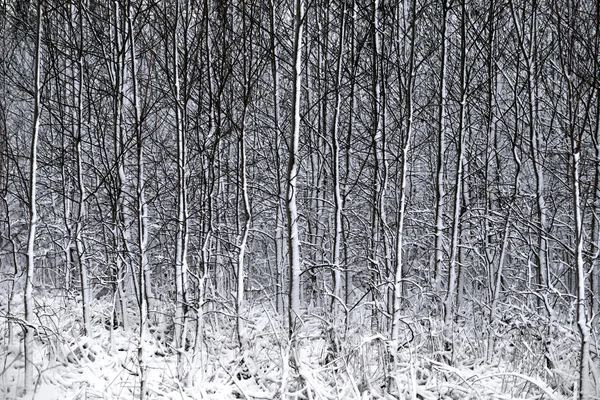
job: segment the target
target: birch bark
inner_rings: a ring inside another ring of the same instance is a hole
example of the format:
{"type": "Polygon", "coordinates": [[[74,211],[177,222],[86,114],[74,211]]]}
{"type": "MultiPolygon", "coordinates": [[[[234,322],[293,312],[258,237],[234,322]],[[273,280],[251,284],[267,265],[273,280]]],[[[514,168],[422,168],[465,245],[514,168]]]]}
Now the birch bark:
{"type": "Polygon", "coordinates": [[[297,182],[299,166],[299,154],[300,122],[301,77],[302,69],[302,45],[304,9],[304,0],[295,0],[294,17],[293,60],[293,74],[292,79],[293,83],[292,96],[292,131],[290,141],[287,177],[286,204],[289,262],[289,291],[288,332],[291,339],[296,329],[296,323],[300,313],[300,275],[301,271],[300,256],[300,245],[298,223],[297,196],[297,182]]]}
{"type": "Polygon", "coordinates": [[[33,282],[35,271],[35,239],[38,221],[37,200],[37,184],[38,140],[40,128],[41,104],[41,56],[42,24],[42,0],[37,0],[36,40],[34,58],[34,93],[33,116],[33,125],[30,150],[30,161],[28,201],[29,205],[29,220],[27,245],[24,296],[24,317],[25,321],[24,334],[24,347],[25,369],[24,373],[25,383],[25,394],[33,393],[34,387],[33,375],[34,315],[33,310],[34,306],[33,299],[33,282]]]}

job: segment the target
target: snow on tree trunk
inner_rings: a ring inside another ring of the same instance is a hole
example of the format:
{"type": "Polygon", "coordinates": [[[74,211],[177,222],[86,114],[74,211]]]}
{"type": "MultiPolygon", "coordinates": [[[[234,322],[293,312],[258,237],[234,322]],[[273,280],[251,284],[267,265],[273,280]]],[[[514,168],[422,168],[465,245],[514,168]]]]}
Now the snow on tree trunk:
{"type": "Polygon", "coordinates": [[[442,9],[441,26],[440,30],[441,40],[441,62],[439,70],[439,84],[437,120],[437,148],[436,171],[435,183],[436,185],[435,234],[434,253],[434,290],[441,290],[442,286],[442,269],[444,250],[444,220],[443,222],[445,199],[444,180],[444,159],[446,127],[446,99],[447,95],[446,80],[447,56],[448,39],[446,32],[447,19],[449,6],[447,0],[443,0],[441,5],[442,9]]]}
{"type": "Polygon", "coordinates": [[[148,224],[147,205],[145,200],[144,159],[144,146],[140,112],[140,102],[137,79],[138,68],[136,60],[135,34],[133,21],[134,17],[133,6],[128,6],[127,27],[129,35],[129,53],[131,68],[133,120],[136,139],[137,163],[136,204],[137,239],[138,251],[137,257],[139,265],[138,275],[139,327],[138,359],[140,383],[140,399],[144,400],[148,394],[147,367],[144,352],[144,347],[148,331],[148,292],[147,287],[150,283],[147,279],[148,262],[147,253],[148,224]]]}
{"type": "Polygon", "coordinates": [[[342,5],[341,18],[339,32],[339,41],[337,55],[337,60],[334,93],[335,91],[335,104],[331,137],[332,163],[333,163],[332,172],[334,199],[334,217],[333,248],[332,260],[333,294],[330,305],[330,309],[334,321],[338,318],[339,310],[339,304],[344,301],[342,298],[342,279],[340,261],[341,250],[342,232],[343,227],[342,223],[343,201],[341,194],[340,164],[339,145],[339,125],[341,102],[341,93],[340,89],[342,77],[342,69],[344,54],[344,40],[346,25],[345,12],[346,8],[345,3],[342,5]]]}
{"type": "Polygon", "coordinates": [[[34,319],[33,306],[33,282],[35,270],[35,239],[38,220],[37,203],[37,177],[38,139],[40,128],[41,100],[41,84],[40,80],[41,60],[42,14],[42,0],[37,0],[37,28],[34,61],[34,89],[33,130],[31,140],[30,158],[29,163],[30,168],[29,175],[29,224],[27,244],[27,264],[25,274],[24,299],[24,309],[25,329],[23,342],[24,346],[25,368],[24,374],[25,382],[25,393],[32,394],[34,389],[33,374],[34,319]]]}
{"type": "Polygon", "coordinates": [[[173,88],[176,136],[177,144],[177,205],[178,209],[177,220],[175,272],[176,299],[174,325],[174,345],[177,350],[177,366],[178,376],[183,377],[183,370],[185,359],[182,352],[185,344],[187,331],[187,319],[186,310],[188,302],[187,295],[188,256],[189,228],[187,198],[187,176],[188,172],[187,161],[187,150],[185,130],[186,107],[181,98],[181,86],[179,74],[179,32],[181,13],[180,1],[176,0],[175,7],[174,24],[172,30],[171,50],[173,54],[171,68],[173,88]]]}
{"type": "Polygon", "coordinates": [[[279,56],[279,50],[277,44],[276,22],[277,10],[275,2],[270,3],[271,8],[269,14],[269,42],[271,54],[271,72],[273,83],[273,120],[275,139],[276,181],[277,197],[275,216],[275,263],[276,261],[275,281],[276,309],[278,313],[283,314],[284,310],[283,291],[283,280],[285,260],[285,222],[284,186],[282,180],[283,171],[281,167],[282,159],[282,135],[280,123],[280,117],[279,56]]]}
{"type": "Polygon", "coordinates": [[[575,143],[574,132],[571,136],[572,162],[573,202],[574,206],[575,234],[575,251],[577,282],[577,326],[580,334],[579,369],[579,387],[578,400],[590,400],[592,397],[592,385],[590,375],[590,366],[592,362],[590,351],[591,333],[588,323],[586,307],[587,302],[586,291],[586,277],[587,273],[583,257],[583,245],[584,237],[580,197],[580,143],[575,143]]]}
{"type": "Polygon", "coordinates": [[[85,196],[86,192],[83,171],[82,139],[83,135],[83,71],[84,67],[83,62],[84,51],[83,46],[84,41],[83,8],[82,0],[78,0],[78,15],[79,43],[77,62],[78,66],[78,81],[76,117],[77,125],[76,150],[77,166],[78,204],[79,202],[77,221],[75,231],[75,238],[79,270],[82,299],[83,320],[85,335],[91,336],[90,287],[89,289],[88,273],[83,235],[83,221],[86,215],[85,202],[85,196]]]}
{"type": "MultiPolygon", "coordinates": [[[[404,222],[406,216],[408,173],[410,167],[409,158],[409,153],[413,132],[413,104],[412,100],[414,85],[414,72],[416,16],[416,0],[412,0],[410,6],[410,12],[411,16],[408,22],[410,25],[410,45],[408,59],[408,69],[406,72],[406,90],[405,105],[406,119],[405,134],[402,140],[402,163],[400,177],[398,220],[396,231],[396,262],[394,271],[393,292],[393,310],[391,330],[391,339],[395,346],[399,345],[401,309],[403,290],[403,268],[404,260],[403,256],[404,240],[404,222]]],[[[394,365],[396,365],[396,352],[393,351],[394,365]]]]}
{"type": "Polygon", "coordinates": [[[450,254],[447,290],[444,301],[444,323],[447,335],[444,339],[448,341],[446,344],[452,344],[452,320],[454,313],[454,304],[456,293],[458,267],[457,262],[459,250],[459,233],[461,213],[461,194],[463,175],[464,143],[467,100],[467,76],[466,53],[467,49],[466,26],[466,19],[465,2],[463,0],[461,4],[461,19],[460,30],[461,42],[460,71],[461,75],[460,80],[460,91],[461,95],[459,109],[459,123],[457,137],[457,153],[456,170],[453,211],[452,232],[450,247],[450,254]]]}
{"type": "Polygon", "coordinates": [[[286,206],[288,237],[289,267],[289,291],[288,332],[291,339],[295,331],[297,319],[300,315],[300,275],[301,271],[300,256],[300,245],[298,224],[297,197],[297,182],[299,166],[298,153],[299,148],[300,126],[301,73],[302,69],[302,44],[304,7],[303,0],[296,0],[294,14],[293,61],[292,119],[292,131],[290,143],[287,177],[286,206]]]}

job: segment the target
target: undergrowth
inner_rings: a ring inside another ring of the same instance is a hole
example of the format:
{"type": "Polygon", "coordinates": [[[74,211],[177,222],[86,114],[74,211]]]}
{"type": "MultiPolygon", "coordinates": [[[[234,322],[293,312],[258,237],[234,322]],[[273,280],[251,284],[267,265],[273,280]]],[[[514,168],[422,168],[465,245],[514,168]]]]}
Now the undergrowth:
{"type": "MultiPolygon", "coordinates": [[[[148,367],[149,398],[157,399],[387,399],[457,400],[463,399],[565,399],[573,396],[577,374],[577,335],[574,325],[545,320],[506,309],[506,314],[493,328],[483,329],[485,317],[472,310],[467,313],[470,317],[455,321],[450,354],[444,345],[443,328],[440,318],[434,315],[421,315],[423,310],[414,310],[403,317],[404,328],[401,343],[391,344],[384,334],[371,331],[370,313],[365,309],[354,312],[347,328],[339,321],[329,321],[326,315],[307,311],[296,334],[295,348],[291,349],[287,339],[287,331],[271,308],[258,303],[245,312],[247,343],[242,352],[237,343],[233,318],[227,313],[208,310],[205,315],[203,342],[197,349],[200,353],[198,370],[189,388],[178,376],[175,351],[171,346],[171,328],[169,319],[154,319],[150,337],[143,347],[148,367]],[[486,359],[487,335],[494,335],[494,353],[486,359]]],[[[83,337],[78,300],[38,295],[36,302],[36,347],[34,355],[36,391],[27,398],[48,400],[59,399],[130,399],[140,397],[137,352],[138,342],[137,327],[129,333],[106,324],[112,310],[110,301],[96,301],[93,306],[93,335],[83,337]]],[[[12,317],[3,313],[0,328],[0,399],[22,399],[24,364],[19,316],[23,305],[14,304],[12,317]],[[13,337],[9,338],[9,322],[13,329],[13,337]]],[[[192,355],[187,351],[182,355],[188,371],[192,355]]],[[[164,311],[168,305],[159,305],[164,311]]]]}

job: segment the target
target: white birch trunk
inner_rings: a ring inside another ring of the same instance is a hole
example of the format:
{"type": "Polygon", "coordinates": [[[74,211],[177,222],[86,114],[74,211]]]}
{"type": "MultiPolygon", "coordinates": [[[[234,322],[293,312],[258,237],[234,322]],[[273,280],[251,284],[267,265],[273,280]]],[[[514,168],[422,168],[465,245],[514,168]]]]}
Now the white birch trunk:
{"type": "Polygon", "coordinates": [[[386,268],[389,260],[384,232],[386,219],[384,206],[385,202],[386,177],[385,142],[383,137],[381,84],[380,67],[380,53],[379,0],[373,0],[371,4],[372,31],[371,88],[372,101],[371,116],[371,143],[374,159],[372,203],[373,207],[371,215],[371,233],[369,254],[371,266],[371,276],[373,288],[372,293],[371,328],[375,332],[380,331],[380,325],[378,304],[381,300],[380,289],[381,274],[385,276],[386,271],[382,274],[381,258],[379,254],[379,250],[382,240],[384,244],[384,261],[386,268]]]}
{"type": "Polygon", "coordinates": [[[342,6],[339,33],[339,38],[335,82],[335,104],[332,127],[331,137],[332,159],[333,168],[332,174],[334,198],[334,228],[332,264],[333,290],[330,308],[332,315],[333,321],[337,320],[339,312],[339,304],[346,304],[342,297],[342,278],[340,257],[343,225],[342,224],[343,202],[341,191],[339,141],[339,124],[341,104],[341,91],[342,69],[344,54],[344,39],[346,26],[345,1],[342,6]]]}
{"type": "Polygon", "coordinates": [[[243,106],[241,118],[239,125],[240,129],[239,138],[239,169],[242,201],[243,205],[243,223],[241,227],[241,233],[238,245],[237,275],[236,316],[236,320],[238,339],[241,350],[245,351],[247,340],[247,336],[242,315],[244,309],[245,277],[245,256],[252,219],[252,215],[248,190],[246,159],[246,122],[247,112],[251,99],[252,93],[253,57],[252,28],[247,26],[246,4],[244,0],[242,3],[242,48],[243,56],[242,63],[243,85],[243,106]]]}
{"type": "Polygon", "coordinates": [[[441,290],[442,286],[442,277],[444,250],[444,199],[445,195],[444,184],[444,159],[446,127],[446,99],[447,95],[446,80],[447,56],[448,39],[446,34],[447,16],[449,7],[446,0],[442,0],[442,5],[441,36],[441,63],[439,71],[439,82],[437,126],[437,150],[436,173],[435,184],[436,182],[436,215],[434,253],[434,290],[441,290]]]}
{"type": "Polygon", "coordinates": [[[77,168],[78,200],[79,205],[78,210],[77,221],[75,229],[75,238],[79,268],[82,302],[83,320],[85,335],[91,336],[90,287],[89,289],[88,273],[83,235],[83,222],[86,213],[85,206],[85,194],[86,192],[83,171],[82,151],[81,147],[83,135],[83,49],[84,37],[83,14],[83,0],[79,0],[78,7],[79,46],[77,59],[78,67],[77,113],[76,117],[77,125],[76,150],[77,168]]]}
{"type": "Polygon", "coordinates": [[[298,155],[300,131],[300,110],[301,88],[302,56],[302,43],[304,8],[303,0],[295,0],[294,19],[293,60],[292,120],[293,124],[290,145],[287,176],[286,207],[288,229],[289,277],[289,292],[288,331],[290,340],[295,332],[297,318],[300,316],[300,272],[301,274],[297,202],[297,178],[299,167],[298,155]]]}
{"type": "MultiPolygon", "coordinates": [[[[595,165],[594,174],[592,214],[591,235],[590,245],[591,261],[591,280],[590,284],[591,300],[591,307],[592,315],[597,315],[600,311],[600,88],[596,87],[595,94],[596,98],[595,109],[595,121],[591,135],[591,141],[594,146],[595,165]]],[[[594,53],[598,56],[600,53],[600,2],[596,2],[596,21],[594,43],[594,53]]],[[[600,65],[594,62],[593,76],[597,77],[600,72],[600,65]]],[[[596,324],[599,319],[595,318],[596,324]]],[[[600,393],[600,384],[598,390],[600,393]]]]}
{"type": "Polygon", "coordinates": [[[244,258],[246,252],[248,236],[250,230],[251,220],[252,217],[248,192],[246,169],[246,152],[245,123],[246,106],[245,104],[241,124],[241,130],[239,139],[240,163],[239,170],[240,176],[243,207],[244,223],[242,226],[241,237],[238,246],[237,273],[236,307],[237,311],[236,316],[238,340],[240,347],[244,350],[247,340],[242,315],[244,304],[244,295],[245,287],[244,283],[245,267],[245,262],[244,258]]]}
{"type": "Polygon", "coordinates": [[[131,282],[133,278],[128,271],[128,266],[123,255],[128,251],[128,244],[130,240],[129,228],[126,219],[125,188],[127,181],[124,164],[125,156],[125,145],[126,139],[123,124],[125,80],[125,54],[122,37],[126,32],[121,28],[122,20],[120,12],[120,3],[115,1],[113,5],[114,9],[113,16],[114,29],[113,33],[113,53],[114,63],[111,70],[113,87],[115,92],[114,107],[114,148],[117,177],[115,212],[115,227],[113,231],[115,242],[115,257],[117,285],[117,291],[119,299],[123,328],[126,332],[131,329],[131,325],[127,309],[127,305],[131,300],[133,288],[131,282]]]}
{"type": "MultiPolygon", "coordinates": [[[[210,261],[213,223],[213,202],[215,179],[213,172],[214,164],[213,154],[205,155],[204,167],[205,181],[209,184],[204,198],[205,202],[206,217],[202,219],[202,229],[203,235],[200,264],[197,270],[198,284],[196,296],[196,318],[195,335],[192,350],[192,362],[186,378],[186,386],[198,385],[202,381],[204,370],[202,366],[204,359],[203,347],[204,337],[204,297],[210,261]]],[[[205,38],[204,43],[207,55],[207,64],[210,75],[208,82],[209,101],[208,120],[209,131],[207,137],[214,138],[216,130],[213,100],[214,74],[212,73],[210,48],[211,42],[209,31],[209,18],[210,12],[208,0],[204,0],[203,4],[202,29],[205,38]]],[[[215,138],[215,148],[219,140],[215,138]]]]}
{"type": "Polygon", "coordinates": [[[578,400],[592,400],[592,385],[590,375],[590,367],[592,363],[590,352],[591,333],[589,327],[586,307],[587,301],[586,276],[587,274],[583,257],[583,247],[584,237],[581,206],[580,183],[580,144],[575,144],[574,132],[572,132],[571,137],[572,167],[573,197],[575,228],[575,253],[577,280],[577,326],[580,334],[579,365],[579,385],[578,400]]]}
{"type": "Polygon", "coordinates": [[[408,172],[410,167],[409,158],[409,152],[413,131],[413,102],[412,102],[414,75],[415,42],[416,16],[416,0],[411,0],[410,36],[409,65],[407,73],[406,87],[407,89],[405,101],[406,113],[406,130],[402,148],[402,166],[401,170],[399,194],[400,194],[396,238],[396,262],[394,270],[393,291],[393,310],[391,332],[391,337],[392,343],[398,345],[399,335],[400,317],[403,289],[403,270],[404,224],[406,212],[407,198],[406,194],[408,182],[408,172]]]}
{"type": "Polygon", "coordinates": [[[530,148],[530,156],[535,178],[536,192],[537,234],[537,244],[535,282],[537,291],[547,289],[549,283],[549,275],[547,258],[548,254],[547,223],[547,216],[548,212],[544,194],[545,182],[540,153],[541,139],[538,122],[538,87],[536,79],[537,73],[537,12],[536,3],[532,3],[529,31],[529,46],[525,41],[525,33],[521,28],[519,18],[512,2],[510,2],[513,24],[517,33],[520,51],[524,58],[527,69],[527,108],[530,148]]]}
{"type": "Polygon", "coordinates": [[[25,273],[24,302],[24,317],[25,321],[24,336],[24,346],[25,368],[24,375],[25,393],[30,394],[34,391],[33,373],[34,317],[33,310],[34,306],[33,299],[33,282],[35,270],[35,238],[38,221],[37,204],[37,148],[40,126],[41,104],[41,48],[42,26],[42,0],[37,0],[37,28],[34,61],[34,93],[33,126],[30,154],[29,193],[28,199],[29,205],[29,224],[27,244],[27,265],[25,273]]]}
{"type": "Polygon", "coordinates": [[[284,251],[285,253],[285,218],[284,211],[285,207],[284,200],[284,186],[282,182],[281,158],[282,138],[282,134],[280,124],[280,109],[279,105],[280,101],[279,86],[279,53],[277,43],[277,35],[275,22],[277,13],[276,3],[272,0],[270,4],[271,8],[269,15],[270,21],[269,30],[269,36],[271,52],[271,71],[273,82],[273,118],[275,138],[275,148],[277,187],[276,220],[275,247],[276,275],[275,279],[276,309],[279,314],[283,314],[284,310],[283,291],[283,280],[285,260],[284,251]]]}
{"type": "Polygon", "coordinates": [[[183,368],[184,358],[182,354],[186,339],[186,312],[187,302],[188,244],[189,238],[188,229],[187,184],[186,180],[188,171],[186,158],[187,154],[185,132],[185,124],[186,106],[182,104],[180,90],[178,33],[181,15],[180,1],[176,0],[175,5],[174,25],[172,33],[172,68],[173,80],[175,121],[177,144],[177,168],[178,208],[176,242],[175,278],[176,284],[176,298],[174,328],[174,345],[177,350],[178,375],[183,377],[183,368]]]}
{"type": "Polygon", "coordinates": [[[459,236],[461,212],[461,203],[463,171],[465,124],[467,101],[467,69],[466,62],[467,52],[466,34],[465,30],[466,20],[465,0],[461,4],[461,22],[460,26],[461,44],[461,61],[460,65],[461,73],[460,81],[461,89],[461,97],[459,109],[459,125],[458,127],[456,173],[453,211],[452,232],[450,251],[447,292],[444,301],[444,324],[450,336],[444,339],[451,340],[451,335],[452,331],[451,327],[454,310],[454,304],[456,292],[458,265],[457,267],[457,261],[459,249],[459,236]]]}
{"type": "Polygon", "coordinates": [[[148,394],[147,369],[144,353],[144,346],[148,332],[148,298],[146,276],[148,261],[146,252],[148,231],[147,230],[147,207],[144,194],[144,147],[140,113],[140,103],[137,80],[137,69],[135,39],[135,34],[133,20],[133,10],[131,5],[128,10],[127,26],[129,34],[129,54],[131,66],[132,103],[134,114],[134,125],[136,138],[137,156],[137,173],[136,198],[137,208],[136,212],[137,222],[137,238],[139,271],[138,269],[139,313],[139,327],[138,360],[140,375],[140,399],[144,400],[148,394]]]}
{"type": "MultiPolygon", "coordinates": [[[[588,304],[586,279],[588,274],[584,260],[584,242],[585,234],[584,230],[581,191],[581,157],[583,132],[578,133],[579,121],[578,108],[580,99],[572,81],[574,75],[570,63],[570,59],[564,60],[562,53],[560,58],[564,80],[566,81],[567,91],[565,95],[568,119],[568,134],[570,145],[570,151],[573,210],[575,241],[576,287],[576,311],[577,325],[580,337],[579,360],[579,375],[577,400],[590,400],[594,397],[591,376],[592,357],[590,352],[591,342],[591,331],[588,318],[588,304]]],[[[568,33],[563,33],[560,25],[561,21],[559,16],[559,25],[558,32],[560,37],[570,38],[568,33]]],[[[560,43],[558,48],[564,50],[560,43]]]]}

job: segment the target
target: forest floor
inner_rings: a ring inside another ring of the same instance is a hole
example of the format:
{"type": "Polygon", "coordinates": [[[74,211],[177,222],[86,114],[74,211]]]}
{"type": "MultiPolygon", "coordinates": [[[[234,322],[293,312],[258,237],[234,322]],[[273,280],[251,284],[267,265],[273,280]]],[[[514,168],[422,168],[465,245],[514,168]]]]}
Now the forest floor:
{"type": "MultiPolygon", "coordinates": [[[[298,368],[290,368],[286,332],[273,316],[272,307],[256,304],[247,311],[247,348],[240,353],[232,318],[224,313],[207,313],[200,365],[193,387],[185,387],[177,377],[176,358],[168,340],[168,332],[155,326],[152,337],[143,345],[148,368],[149,399],[280,399],[284,398],[329,399],[421,399],[425,400],[494,399],[572,399],[577,379],[577,335],[573,326],[554,326],[552,337],[541,335],[532,320],[522,313],[496,330],[495,351],[486,358],[487,336],[476,320],[465,321],[455,328],[452,354],[442,351],[442,325],[433,317],[405,316],[404,344],[397,345],[396,366],[390,374],[390,347],[384,336],[371,334],[369,323],[361,323],[360,318],[354,319],[345,335],[336,333],[321,315],[307,311],[297,338],[298,368]]],[[[102,321],[111,311],[110,303],[97,302],[93,309],[95,315],[92,338],[81,336],[80,308],[76,300],[38,296],[36,302],[37,330],[34,361],[36,390],[25,398],[22,394],[24,363],[20,330],[15,322],[13,343],[8,343],[6,309],[2,310],[0,325],[0,399],[139,399],[139,382],[137,360],[138,337],[135,331],[127,333],[120,329],[108,330],[102,321]]],[[[13,315],[21,315],[20,304],[14,304],[13,315]]]]}

